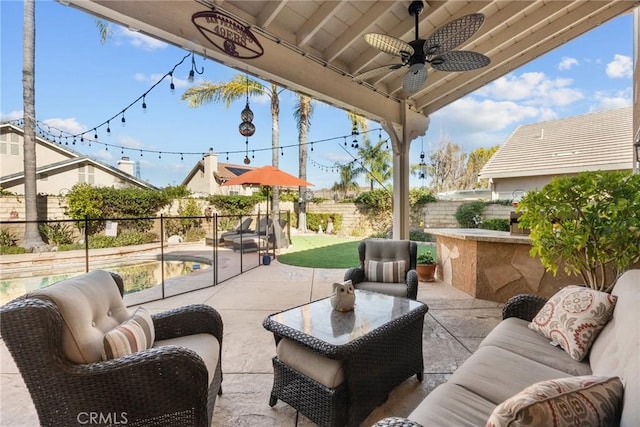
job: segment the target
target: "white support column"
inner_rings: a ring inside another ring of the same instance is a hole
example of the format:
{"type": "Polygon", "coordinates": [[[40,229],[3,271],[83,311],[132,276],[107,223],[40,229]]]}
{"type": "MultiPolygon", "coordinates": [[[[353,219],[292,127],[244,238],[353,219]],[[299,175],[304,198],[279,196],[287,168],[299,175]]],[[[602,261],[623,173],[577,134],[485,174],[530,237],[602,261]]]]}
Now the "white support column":
{"type": "Polygon", "coordinates": [[[385,130],[391,137],[393,149],[393,239],[409,239],[410,217],[409,192],[410,184],[409,180],[410,170],[410,161],[409,154],[411,141],[416,138],[425,134],[428,128],[429,122],[429,118],[425,116],[409,115],[408,105],[404,102],[400,104],[402,121],[401,126],[395,127],[388,122],[382,122],[381,124],[385,130]]]}

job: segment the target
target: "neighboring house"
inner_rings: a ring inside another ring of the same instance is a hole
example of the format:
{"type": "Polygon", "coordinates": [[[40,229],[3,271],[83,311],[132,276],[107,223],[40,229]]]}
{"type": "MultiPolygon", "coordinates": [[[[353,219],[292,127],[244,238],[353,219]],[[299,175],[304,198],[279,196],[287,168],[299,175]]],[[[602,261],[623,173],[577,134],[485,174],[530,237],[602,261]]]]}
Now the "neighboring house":
{"type": "Polygon", "coordinates": [[[254,187],[232,186],[222,186],[223,183],[254,168],[246,165],[238,165],[218,162],[218,155],[211,150],[204,155],[202,160],[198,161],[183,181],[182,185],[186,186],[194,195],[204,196],[211,195],[251,195],[259,189],[254,187]]]}
{"type": "Polygon", "coordinates": [[[489,179],[493,199],[513,199],[529,190],[540,189],[554,177],[575,175],[584,171],[595,171],[632,170],[633,160],[632,106],[532,124],[519,126],[481,170],[478,179],[489,179]]]}
{"type": "MultiPolygon", "coordinates": [[[[118,161],[119,169],[90,158],[71,150],[67,146],[54,143],[40,137],[36,137],[36,161],[37,189],[39,193],[45,194],[56,195],[67,192],[77,183],[87,183],[100,187],[129,188],[142,188],[155,189],[157,188],[133,176],[133,170],[134,162],[124,158],[118,161]]],[[[12,124],[0,124],[0,186],[4,190],[19,194],[24,194],[24,153],[23,149],[24,133],[23,129],[12,124]]]]}

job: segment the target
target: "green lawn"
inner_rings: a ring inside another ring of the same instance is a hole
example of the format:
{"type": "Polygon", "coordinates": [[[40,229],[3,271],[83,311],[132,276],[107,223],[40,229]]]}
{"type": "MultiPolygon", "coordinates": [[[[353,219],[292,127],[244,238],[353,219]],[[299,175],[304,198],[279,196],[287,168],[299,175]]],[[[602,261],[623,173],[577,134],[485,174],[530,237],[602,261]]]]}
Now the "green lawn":
{"type": "MultiPolygon", "coordinates": [[[[359,241],[343,237],[322,235],[302,235],[300,236],[292,236],[292,246],[290,246],[286,253],[278,256],[278,261],[285,264],[304,267],[321,268],[346,268],[358,266],[359,262],[357,248],[359,241]]],[[[418,246],[418,254],[424,251],[431,251],[435,253],[435,247],[418,246]]]]}

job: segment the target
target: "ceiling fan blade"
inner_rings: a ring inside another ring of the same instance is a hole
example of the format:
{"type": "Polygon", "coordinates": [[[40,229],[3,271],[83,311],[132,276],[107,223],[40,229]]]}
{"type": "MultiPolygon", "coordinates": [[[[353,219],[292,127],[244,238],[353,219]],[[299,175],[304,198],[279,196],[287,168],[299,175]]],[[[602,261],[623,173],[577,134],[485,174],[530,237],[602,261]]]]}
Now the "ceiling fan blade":
{"type": "Polygon", "coordinates": [[[425,40],[424,47],[424,51],[425,55],[441,55],[446,52],[451,51],[470,38],[477,32],[482,25],[485,18],[484,14],[478,13],[468,15],[464,16],[448,23],[438,29],[425,40]]]}
{"type": "Polygon", "coordinates": [[[424,64],[417,63],[412,65],[411,65],[409,69],[403,78],[403,87],[404,91],[408,94],[412,94],[416,92],[420,89],[427,79],[427,70],[424,64]]]}
{"type": "Polygon", "coordinates": [[[414,54],[414,49],[407,43],[400,39],[382,34],[374,33],[369,33],[364,35],[364,39],[373,47],[385,53],[396,56],[403,57],[408,57],[414,54]]]}
{"type": "Polygon", "coordinates": [[[361,82],[373,77],[377,76],[381,74],[392,72],[404,66],[404,64],[391,64],[377,67],[354,76],[352,80],[361,82]]]}
{"type": "Polygon", "coordinates": [[[490,59],[486,56],[477,52],[469,51],[452,51],[443,54],[432,59],[432,67],[437,70],[450,72],[461,71],[467,71],[477,69],[489,65],[490,59]]]}

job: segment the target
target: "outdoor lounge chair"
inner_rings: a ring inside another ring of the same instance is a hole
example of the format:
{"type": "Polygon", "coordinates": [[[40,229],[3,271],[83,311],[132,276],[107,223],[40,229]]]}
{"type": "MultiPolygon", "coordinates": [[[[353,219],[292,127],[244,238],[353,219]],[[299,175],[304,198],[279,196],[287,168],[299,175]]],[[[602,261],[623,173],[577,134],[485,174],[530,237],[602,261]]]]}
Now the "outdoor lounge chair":
{"type": "Polygon", "coordinates": [[[344,280],[352,280],[354,288],[378,292],[394,296],[406,297],[415,300],[417,296],[418,277],[416,271],[417,244],[413,241],[405,240],[371,239],[366,239],[359,242],[358,249],[360,263],[359,267],[351,268],[346,271],[344,280]]]}
{"type": "Polygon", "coordinates": [[[251,237],[266,236],[272,222],[270,218],[268,221],[266,216],[261,217],[255,230],[245,230],[245,231],[232,234],[228,234],[221,238],[221,242],[227,247],[234,247],[234,240],[242,237],[243,239],[251,237]]]}
{"type": "Polygon", "coordinates": [[[131,316],[123,302],[123,282],[119,276],[99,269],[52,285],[19,298],[0,308],[2,336],[27,386],[38,414],[40,424],[46,426],[64,426],[86,424],[93,419],[104,425],[123,424],[141,426],[177,425],[182,426],[210,426],[216,397],[221,391],[221,357],[223,326],[220,315],[212,307],[204,305],[190,305],[150,316],[145,314],[131,316]],[[112,348],[132,347],[144,342],[152,348],[120,356],[111,353],[112,348]],[[111,348],[104,337],[118,332],[120,341],[111,348]],[[132,330],[136,340],[124,340],[132,330]]]}
{"type": "Polygon", "coordinates": [[[233,235],[238,235],[241,233],[250,233],[254,231],[250,228],[254,221],[254,217],[248,217],[241,222],[236,228],[222,233],[219,236],[218,243],[224,243],[226,238],[233,235]]]}

